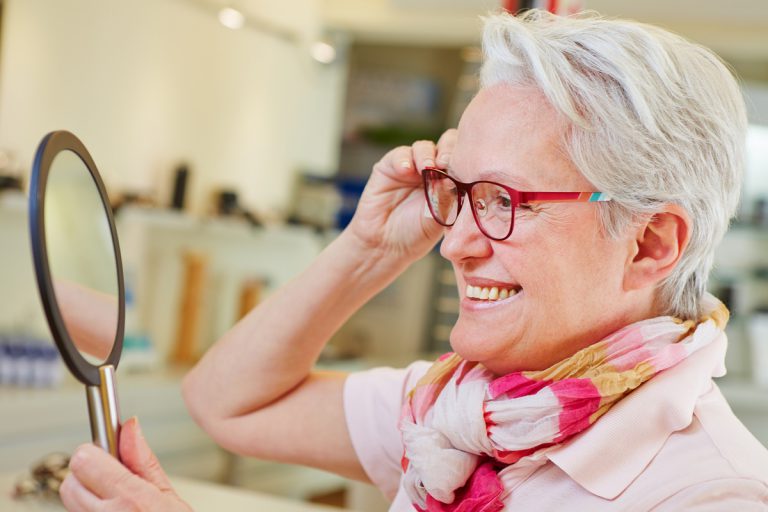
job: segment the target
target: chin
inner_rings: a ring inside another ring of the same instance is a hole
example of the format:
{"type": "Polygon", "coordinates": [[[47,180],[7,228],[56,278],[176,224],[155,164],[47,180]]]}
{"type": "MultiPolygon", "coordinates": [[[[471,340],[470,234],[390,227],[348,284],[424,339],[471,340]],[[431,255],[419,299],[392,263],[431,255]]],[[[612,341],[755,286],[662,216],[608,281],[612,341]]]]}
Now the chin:
{"type": "Polygon", "coordinates": [[[518,371],[534,371],[544,369],[555,363],[542,358],[547,352],[544,347],[536,346],[534,351],[528,353],[525,348],[527,344],[522,342],[518,334],[508,334],[503,337],[493,338],[483,337],[479,330],[469,328],[458,320],[451,333],[450,342],[453,351],[467,361],[479,362],[493,373],[499,376],[518,371]]]}
{"type": "Polygon", "coordinates": [[[454,327],[451,333],[450,340],[450,344],[454,352],[466,360],[480,362],[487,366],[489,363],[493,366],[499,365],[499,354],[510,351],[502,346],[509,345],[508,341],[497,340],[480,334],[479,330],[468,328],[459,320],[454,327]]]}

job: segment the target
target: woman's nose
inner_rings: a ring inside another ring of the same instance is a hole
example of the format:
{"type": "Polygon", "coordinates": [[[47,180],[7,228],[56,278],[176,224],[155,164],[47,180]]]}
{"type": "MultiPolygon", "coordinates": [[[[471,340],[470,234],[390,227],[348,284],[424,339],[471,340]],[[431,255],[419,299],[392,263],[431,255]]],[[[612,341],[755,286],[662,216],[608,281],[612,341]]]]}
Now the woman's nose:
{"type": "Polygon", "coordinates": [[[466,200],[453,226],[446,228],[445,234],[440,249],[441,255],[445,258],[455,263],[470,258],[479,258],[487,256],[491,253],[491,244],[489,239],[481,232],[474,219],[469,203],[466,200]]]}

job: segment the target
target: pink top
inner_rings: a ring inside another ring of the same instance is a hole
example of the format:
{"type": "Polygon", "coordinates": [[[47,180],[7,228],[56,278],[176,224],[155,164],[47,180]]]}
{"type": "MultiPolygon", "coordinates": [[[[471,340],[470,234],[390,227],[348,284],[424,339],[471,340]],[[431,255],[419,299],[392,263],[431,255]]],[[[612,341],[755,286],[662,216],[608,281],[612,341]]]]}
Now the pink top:
{"type": "MultiPolygon", "coordinates": [[[[511,493],[505,504],[508,510],[666,510],[739,511],[768,510],[768,451],[748,431],[734,415],[711,377],[724,374],[725,335],[697,352],[675,367],[661,373],[624,398],[588,429],[547,454],[546,463],[533,465],[525,457],[516,464],[520,470],[512,473],[511,493]]],[[[392,502],[390,511],[415,511],[400,483],[403,448],[397,424],[405,396],[431,364],[420,360],[404,369],[379,368],[349,375],[344,388],[345,415],[353,446],[369,478],[392,502]]]]}

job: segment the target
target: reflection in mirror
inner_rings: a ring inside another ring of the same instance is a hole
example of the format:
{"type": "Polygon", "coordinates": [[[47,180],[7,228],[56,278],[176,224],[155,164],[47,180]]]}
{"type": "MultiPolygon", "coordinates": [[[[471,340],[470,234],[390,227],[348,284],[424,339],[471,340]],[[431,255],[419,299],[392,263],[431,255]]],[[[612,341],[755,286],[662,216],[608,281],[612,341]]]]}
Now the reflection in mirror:
{"type": "Polygon", "coordinates": [[[66,150],[58,153],[51,164],[46,187],[45,200],[45,236],[50,270],[57,301],[68,334],[82,355],[93,364],[99,364],[106,359],[116,338],[118,318],[118,278],[108,218],[97,187],[83,161],[72,151],[66,150]]]}

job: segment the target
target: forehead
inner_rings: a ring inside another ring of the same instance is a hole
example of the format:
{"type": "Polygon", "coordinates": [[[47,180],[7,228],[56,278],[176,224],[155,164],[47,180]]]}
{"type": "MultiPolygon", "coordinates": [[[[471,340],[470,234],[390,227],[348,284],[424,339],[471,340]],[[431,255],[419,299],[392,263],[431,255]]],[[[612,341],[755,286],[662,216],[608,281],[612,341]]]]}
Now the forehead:
{"type": "Polygon", "coordinates": [[[568,126],[538,90],[526,87],[514,87],[504,83],[482,89],[466,109],[459,124],[457,142],[451,161],[450,172],[462,181],[472,181],[490,179],[524,190],[590,190],[588,181],[576,169],[564,150],[563,141],[568,126]]]}

